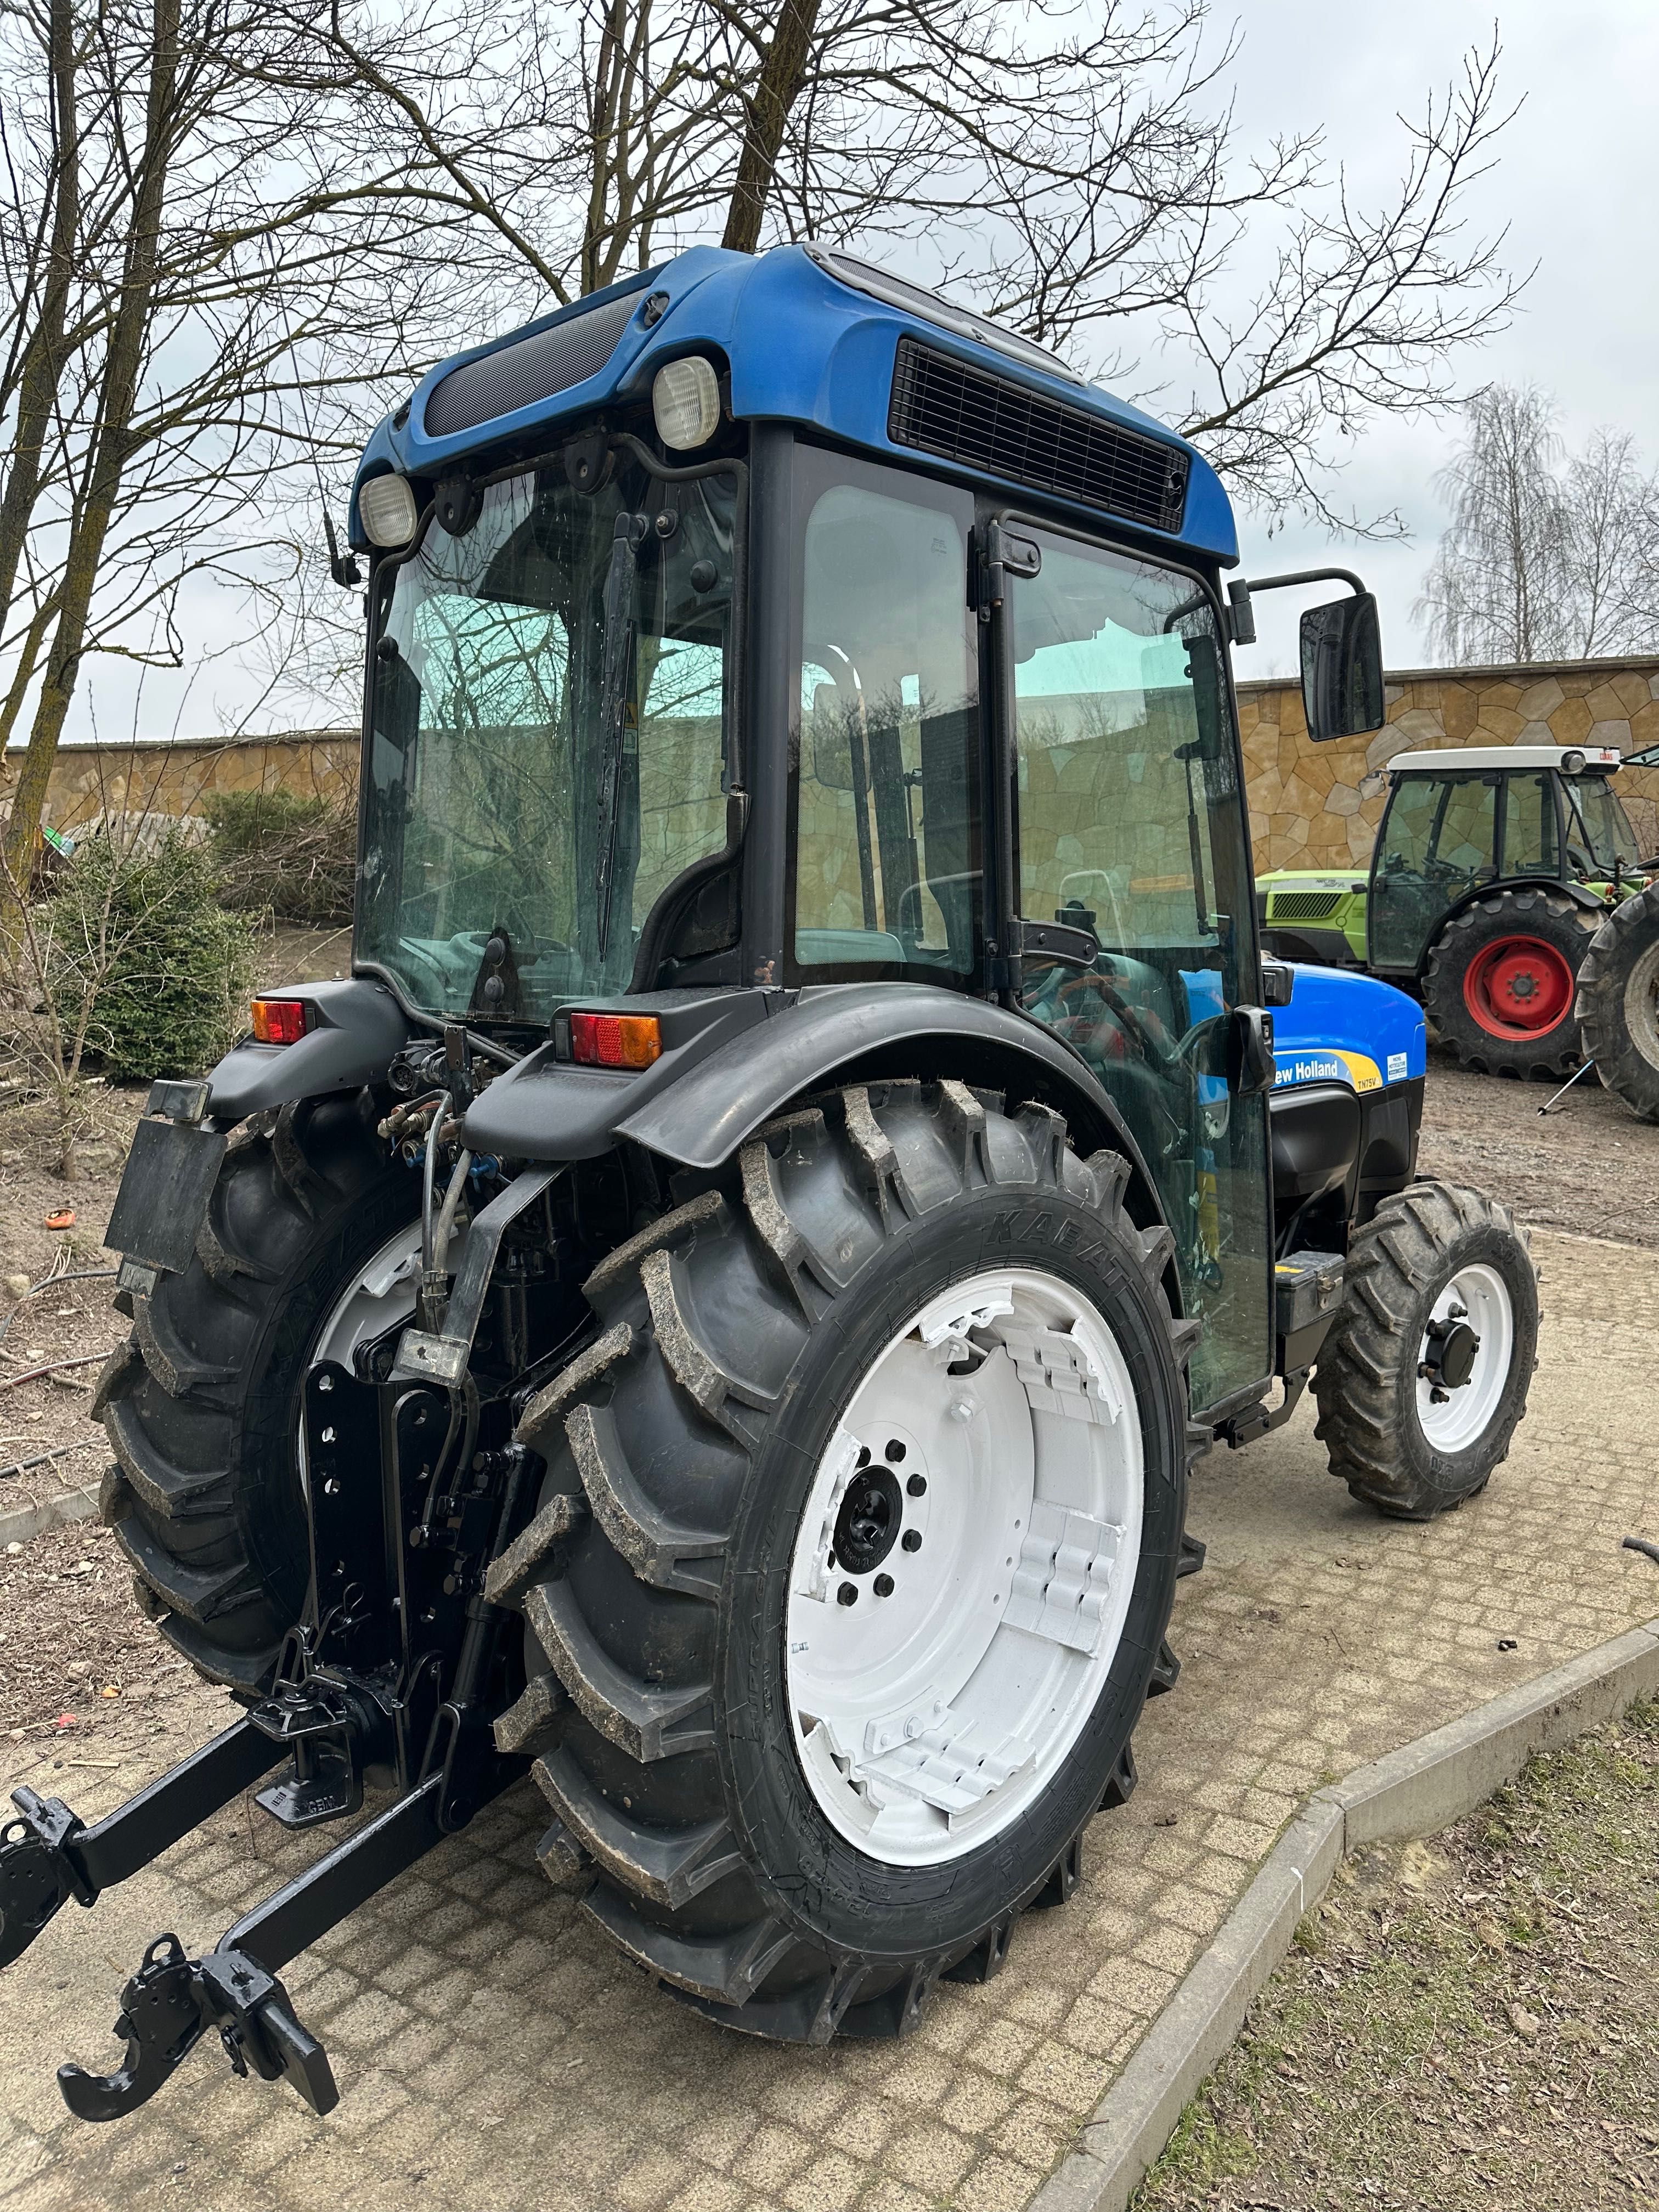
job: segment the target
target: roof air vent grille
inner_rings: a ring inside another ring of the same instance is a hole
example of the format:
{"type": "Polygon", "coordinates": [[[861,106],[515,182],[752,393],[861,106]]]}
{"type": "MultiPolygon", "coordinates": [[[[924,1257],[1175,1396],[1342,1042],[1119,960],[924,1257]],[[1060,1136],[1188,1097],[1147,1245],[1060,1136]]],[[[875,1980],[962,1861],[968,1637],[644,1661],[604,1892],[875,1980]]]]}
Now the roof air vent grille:
{"type": "Polygon", "coordinates": [[[1188,486],[1188,456],[1176,447],[1094,416],[904,337],[898,343],[887,432],[894,442],[919,449],[1165,532],[1181,531],[1188,486]]]}

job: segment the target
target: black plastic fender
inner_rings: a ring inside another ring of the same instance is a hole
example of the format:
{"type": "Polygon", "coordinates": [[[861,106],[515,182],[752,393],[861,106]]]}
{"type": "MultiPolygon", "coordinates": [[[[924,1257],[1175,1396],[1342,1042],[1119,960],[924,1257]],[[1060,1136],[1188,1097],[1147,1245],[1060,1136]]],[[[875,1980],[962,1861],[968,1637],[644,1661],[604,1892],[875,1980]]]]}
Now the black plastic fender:
{"type": "Polygon", "coordinates": [[[414,1032],[389,991],[365,977],[292,986],[261,995],[304,1000],[313,1010],[313,1024],[299,1041],[289,1045],[263,1045],[250,1040],[234,1045],[209,1075],[208,1113],[230,1123],[298,1099],[356,1088],[381,1076],[392,1058],[414,1032]]]}
{"type": "Polygon", "coordinates": [[[876,983],[818,987],[735,1036],[670,1085],[617,1116],[615,1133],[688,1168],[713,1171],[732,1158],[747,1138],[793,1100],[838,1082],[884,1075],[948,1075],[1000,1088],[1051,1105],[1066,1115],[1079,1151],[1110,1146],[1130,1158],[1139,1188],[1133,1210],[1148,1223],[1162,1218],[1146,1164],[1117,1106],[1082,1059],[1041,1024],[988,1002],[924,985],[876,983]]]}

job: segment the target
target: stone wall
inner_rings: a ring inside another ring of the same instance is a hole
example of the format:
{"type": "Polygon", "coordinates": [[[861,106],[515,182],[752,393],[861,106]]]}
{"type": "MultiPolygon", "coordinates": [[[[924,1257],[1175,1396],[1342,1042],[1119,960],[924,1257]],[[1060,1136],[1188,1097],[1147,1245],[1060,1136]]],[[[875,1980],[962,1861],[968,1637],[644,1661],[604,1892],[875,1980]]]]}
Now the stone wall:
{"type": "MultiPolygon", "coordinates": [[[[1400,672],[1386,679],[1387,725],[1373,737],[1314,745],[1309,741],[1298,683],[1291,679],[1240,684],[1238,696],[1256,868],[1342,869],[1367,864],[1386,795],[1379,772],[1397,752],[1426,747],[1550,743],[1611,745],[1625,753],[1659,743],[1659,659],[1631,659],[1516,667],[1400,672]]],[[[1648,854],[1659,848],[1659,769],[1622,773],[1616,784],[1648,854]]]]}
{"type": "MultiPolygon", "coordinates": [[[[156,741],[96,745],[64,745],[54,764],[44,817],[52,827],[67,830],[105,813],[145,812],[174,816],[199,812],[204,796],[217,791],[288,790],[304,796],[352,796],[356,787],[361,740],[356,732],[316,731],[257,739],[156,741]]],[[[9,805],[23,755],[16,747],[0,767],[0,809],[9,805]]]]}

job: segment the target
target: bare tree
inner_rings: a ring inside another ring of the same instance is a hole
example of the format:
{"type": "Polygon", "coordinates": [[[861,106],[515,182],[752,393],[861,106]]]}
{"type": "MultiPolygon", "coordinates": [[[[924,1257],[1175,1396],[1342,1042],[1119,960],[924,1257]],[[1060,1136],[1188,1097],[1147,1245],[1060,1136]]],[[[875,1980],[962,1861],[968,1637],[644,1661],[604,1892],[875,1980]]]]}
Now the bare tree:
{"type": "Polygon", "coordinates": [[[1557,404],[1547,392],[1498,384],[1468,404],[1464,442],[1435,483],[1452,511],[1418,604],[1436,650],[1449,662],[1500,665],[1653,650],[1659,642],[1659,489],[1641,470],[1633,438],[1603,428],[1594,433],[1581,453],[1569,459],[1559,433],[1557,404]]]}

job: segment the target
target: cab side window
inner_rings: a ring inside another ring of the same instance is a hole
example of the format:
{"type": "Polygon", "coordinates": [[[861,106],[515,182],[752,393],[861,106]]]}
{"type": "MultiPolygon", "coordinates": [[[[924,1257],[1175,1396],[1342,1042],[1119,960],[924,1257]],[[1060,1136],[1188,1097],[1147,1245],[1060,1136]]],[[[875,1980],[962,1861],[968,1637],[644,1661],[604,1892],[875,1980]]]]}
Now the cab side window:
{"type": "Polygon", "coordinates": [[[799,545],[798,722],[792,734],[791,959],[804,980],[825,981],[837,970],[924,973],[933,981],[969,977],[978,958],[981,902],[976,629],[966,605],[967,549],[973,510],[967,497],[885,471],[800,448],[798,482],[805,519],[799,545]]]}
{"type": "Polygon", "coordinates": [[[1553,876],[1558,873],[1557,823],[1552,779],[1546,775],[1510,776],[1506,786],[1503,868],[1504,874],[1539,873],[1553,876]]]}

